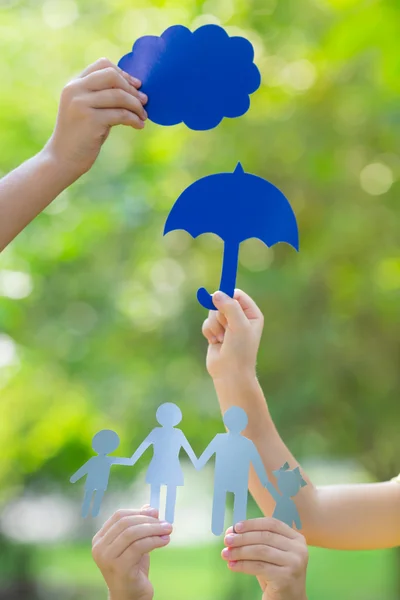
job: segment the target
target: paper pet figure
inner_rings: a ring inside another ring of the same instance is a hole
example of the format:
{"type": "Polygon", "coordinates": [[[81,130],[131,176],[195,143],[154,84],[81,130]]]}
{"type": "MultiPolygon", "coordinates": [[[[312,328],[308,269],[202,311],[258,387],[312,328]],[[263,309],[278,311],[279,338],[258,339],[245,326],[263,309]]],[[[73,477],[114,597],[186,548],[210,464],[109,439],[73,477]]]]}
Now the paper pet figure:
{"type": "Polygon", "coordinates": [[[120,442],[119,437],[115,431],[109,430],[101,430],[93,436],[92,445],[93,450],[98,453],[98,456],[92,457],[70,478],[70,482],[74,483],[86,475],[85,490],[84,498],[82,508],[82,517],[86,518],[89,514],[92,497],[94,496],[93,504],[91,512],[92,517],[98,516],[100,509],[102,500],[108,485],[110,470],[112,465],[131,465],[131,459],[127,458],[111,457],[107,455],[118,448],[120,442]]]}
{"type": "Polygon", "coordinates": [[[242,115],[248,111],[250,104],[249,95],[257,90],[261,81],[259,71],[253,61],[255,53],[250,42],[241,36],[230,37],[222,27],[210,24],[202,26],[193,32],[181,25],[170,26],[161,36],[145,36],[138,39],[134,44],[131,52],[122,57],[118,64],[120,68],[143,81],[141,90],[148,95],[146,110],[150,120],[160,125],[169,126],[183,122],[192,130],[208,130],[217,126],[224,117],[234,118],[242,115]]]}
{"type": "Polygon", "coordinates": [[[299,466],[290,471],[287,461],[280,469],[273,472],[277,480],[277,483],[280,493],[279,493],[270,481],[266,486],[268,490],[276,502],[276,506],[272,516],[292,527],[294,522],[297,529],[300,530],[302,526],[297,507],[292,499],[299,491],[303,487],[307,485],[300,472],[299,466]]]}
{"type": "MultiPolygon", "coordinates": [[[[169,213],[165,226],[164,235],[174,230],[185,230],[194,238],[205,233],[214,233],[224,241],[224,253],[221,280],[219,289],[232,297],[235,289],[240,243],[250,238],[258,238],[269,247],[280,242],[285,242],[297,250],[299,249],[298,229],[295,215],[287,199],[279,189],[263,178],[244,172],[239,162],[233,173],[220,173],[204,177],[190,185],[179,197],[169,213]]],[[[203,287],[196,292],[199,303],[209,310],[215,310],[211,295],[203,287]]]]}
{"type": "Polygon", "coordinates": [[[224,413],[223,420],[228,432],[216,435],[197,462],[197,468],[201,469],[215,453],[214,493],[212,519],[212,533],[217,536],[223,533],[226,505],[226,496],[229,491],[234,494],[234,502],[233,525],[246,519],[247,511],[249,471],[252,464],[261,482],[267,487],[268,479],[261,459],[255,446],[252,441],[240,434],[246,428],[248,420],[246,412],[241,407],[231,407],[224,413]]]}
{"type": "Polygon", "coordinates": [[[156,418],[161,427],[154,428],[132,456],[131,463],[133,465],[152,444],[153,448],[153,457],[146,475],[146,482],[151,485],[150,504],[153,508],[160,509],[160,489],[163,484],[167,487],[165,520],[172,524],[174,520],[177,487],[183,486],[184,480],[179,458],[181,448],[183,448],[192,462],[196,466],[197,458],[183,432],[174,427],[182,421],[182,413],[178,406],[172,403],[164,403],[157,409],[156,418]]]}

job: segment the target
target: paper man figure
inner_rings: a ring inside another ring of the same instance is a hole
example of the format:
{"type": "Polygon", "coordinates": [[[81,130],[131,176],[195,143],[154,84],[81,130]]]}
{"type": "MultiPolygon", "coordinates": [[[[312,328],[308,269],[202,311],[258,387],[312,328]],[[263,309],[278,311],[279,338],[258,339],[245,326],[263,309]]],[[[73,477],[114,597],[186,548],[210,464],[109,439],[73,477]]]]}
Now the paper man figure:
{"type": "Polygon", "coordinates": [[[177,486],[183,486],[184,480],[179,458],[180,449],[183,448],[192,462],[196,466],[197,458],[183,432],[174,427],[182,421],[182,414],[178,406],[172,403],[164,403],[157,409],[156,418],[161,427],[154,428],[132,456],[131,464],[135,463],[149,447],[153,445],[153,457],[146,475],[146,481],[151,487],[151,494],[150,503],[151,507],[159,509],[160,503],[160,491],[161,485],[167,486],[165,520],[172,524],[174,520],[177,486]]]}
{"type": "Polygon", "coordinates": [[[270,481],[266,486],[268,490],[276,502],[276,506],[272,516],[277,519],[285,523],[291,527],[295,524],[297,529],[300,530],[302,526],[298,511],[294,502],[291,498],[295,496],[301,488],[308,484],[301,475],[299,467],[289,471],[289,464],[286,462],[280,469],[273,472],[277,480],[277,484],[281,494],[280,494],[270,481]]]}
{"type": "Polygon", "coordinates": [[[197,468],[201,469],[215,453],[215,464],[214,491],[212,519],[212,532],[217,536],[222,534],[224,527],[224,523],[226,503],[226,494],[230,492],[234,493],[234,511],[233,520],[234,524],[246,519],[248,494],[248,482],[251,463],[261,481],[265,487],[269,481],[261,459],[255,446],[252,441],[240,434],[246,428],[248,420],[246,412],[238,407],[230,407],[223,416],[223,421],[229,433],[217,434],[198,460],[197,468]]]}
{"type": "Polygon", "coordinates": [[[131,465],[131,459],[127,458],[111,457],[107,455],[116,450],[119,445],[120,440],[116,432],[111,430],[101,430],[92,438],[92,448],[99,455],[89,459],[75,474],[71,476],[70,482],[74,483],[86,475],[85,492],[82,508],[82,517],[86,518],[89,513],[92,497],[94,495],[94,499],[91,513],[92,517],[96,517],[99,513],[103,497],[108,485],[110,470],[112,465],[131,465]]]}

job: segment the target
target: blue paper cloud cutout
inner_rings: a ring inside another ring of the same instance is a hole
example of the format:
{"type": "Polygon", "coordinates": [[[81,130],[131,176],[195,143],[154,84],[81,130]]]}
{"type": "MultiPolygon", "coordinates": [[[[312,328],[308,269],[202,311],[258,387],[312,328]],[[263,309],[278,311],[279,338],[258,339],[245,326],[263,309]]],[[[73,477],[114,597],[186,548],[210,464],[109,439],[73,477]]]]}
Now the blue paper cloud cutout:
{"type": "Polygon", "coordinates": [[[224,117],[235,118],[241,116],[247,112],[250,106],[250,95],[258,89],[261,81],[259,70],[254,63],[254,50],[252,45],[247,39],[238,36],[230,37],[224,29],[216,25],[205,25],[192,32],[182,25],[176,25],[169,28],[160,36],[145,36],[138,39],[134,44],[131,52],[122,57],[118,64],[123,70],[143,81],[141,90],[149,96],[146,108],[150,120],[160,125],[169,126],[183,122],[192,130],[207,130],[216,127],[224,117]]]}

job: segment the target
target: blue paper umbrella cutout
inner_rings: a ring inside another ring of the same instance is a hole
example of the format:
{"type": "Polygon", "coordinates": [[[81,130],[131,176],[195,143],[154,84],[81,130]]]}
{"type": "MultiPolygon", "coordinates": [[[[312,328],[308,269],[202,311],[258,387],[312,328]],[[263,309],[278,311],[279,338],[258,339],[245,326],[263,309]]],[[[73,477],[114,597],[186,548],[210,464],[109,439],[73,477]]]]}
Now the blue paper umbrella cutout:
{"type": "Polygon", "coordinates": [[[169,28],[160,36],[145,36],[138,39],[134,44],[131,52],[122,57],[118,64],[120,68],[142,81],[142,91],[148,95],[146,110],[150,120],[160,125],[169,126],[183,122],[192,130],[208,130],[217,126],[224,117],[234,118],[245,114],[250,106],[249,95],[257,90],[261,82],[259,70],[253,62],[254,56],[253,46],[247,39],[238,36],[230,37],[223,28],[215,25],[205,25],[192,32],[182,25],[176,25],[169,28]]]}
{"type": "MultiPolygon", "coordinates": [[[[164,235],[174,230],[185,230],[194,238],[205,233],[215,233],[225,242],[221,280],[219,289],[232,297],[235,289],[240,243],[247,239],[256,237],[270,247],[279,242],[285,242],[297,250],[299,249],[299,239],[296,217],[287,199],[279,189],[263,178],[244,172],[239,162],[233,173],[220,173],[204,177],[190,185],[179,197],[172,208],[165,224],[164,235]]],[[[210,310],[215,310],[211,295],[203,288],[199,288],[197,295],[198,300],[202,306],[210,310]]]]}

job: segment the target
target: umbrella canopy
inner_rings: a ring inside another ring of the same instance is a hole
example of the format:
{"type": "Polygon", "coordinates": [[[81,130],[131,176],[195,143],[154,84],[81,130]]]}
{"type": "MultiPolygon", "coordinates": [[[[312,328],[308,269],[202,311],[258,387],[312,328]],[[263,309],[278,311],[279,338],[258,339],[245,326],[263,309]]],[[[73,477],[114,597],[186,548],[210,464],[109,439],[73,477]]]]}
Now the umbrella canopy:
{"type": "Polygon", "coordinates": [[[279,189],[263,178],[244,172],[239,162],[233,173],[221,173],[207,176],[191,184],[179,197],[172,208],[165,224],[164,235],[173,230],[185,230],[194,238],[205,233],[213,233],[218,236],[226,243],[232,242],[239,244],[248,238],[258,238],[270,247],[279,242],[286,242],[298,251],[299,247],[298,229],[295,215],[287,199],[279,189]]]}
{"type": "MultiPolygon", "coordinates": [[[[239,162],[233,173],[221,173],[205,177],[191,184],[179,197],[172,208],[165,224],[164,235],[174,230],[185,230],[194,238],[205,233],[213,233],[221,238],[225,244],[220,290],[233,297],[235,287],[240,243],[249,238],[258,238],[269,247],[280,242],[284,242],[299,250],[298,228],[295,215],[288,201],[281,191],[263,178],[244,172],[239,162]]],[[[203,288],[199,288],[197,296],[201,305],[211,310],[215,309],[211,295],[203,288]]]]}

